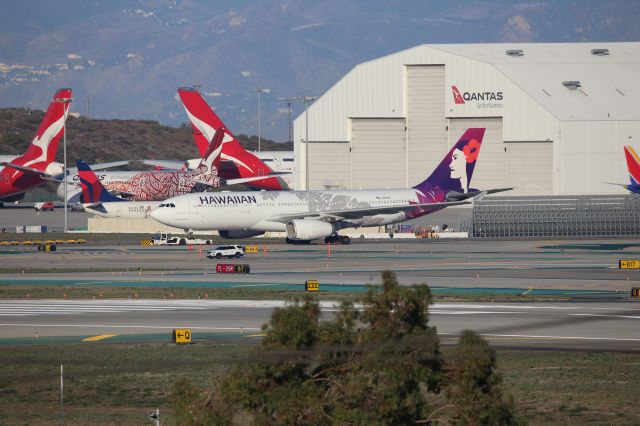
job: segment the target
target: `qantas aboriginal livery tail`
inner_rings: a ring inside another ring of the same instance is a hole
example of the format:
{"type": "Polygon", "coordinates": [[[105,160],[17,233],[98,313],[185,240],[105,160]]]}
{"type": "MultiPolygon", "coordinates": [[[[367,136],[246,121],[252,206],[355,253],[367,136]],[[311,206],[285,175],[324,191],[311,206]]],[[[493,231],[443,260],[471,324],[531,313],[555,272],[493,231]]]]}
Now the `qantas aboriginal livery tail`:
{"type": "Polygon", "coordinates": [[[95,204],[103,202],[126,201],[122,199],[111,195],[108,191],[102,184],[97,176],[91,168],[83,160],[77,160],[78,178],[79,176],[82,193],[81,200],[82,204],[95,204]]]}
{"type": "MultiPolygon", "coordinates": [[[[179,88],[178,93],[191,123],[194,137],[201,155],[204,155],[216,131],[221,128],[225,128],[220,157],[222,161],[219,170],[220,177],[227,180],[246,178],[252,178],[272,174],[271,169],[256,156],[245,150],[232,133],[226,127],[198,91],[192,88],[179,88]]],[[[276,176],[264,177],[266,178],[251,181],[250,185],[261,189],[280,190],[288,188],[282,178],[276,176]]]]}

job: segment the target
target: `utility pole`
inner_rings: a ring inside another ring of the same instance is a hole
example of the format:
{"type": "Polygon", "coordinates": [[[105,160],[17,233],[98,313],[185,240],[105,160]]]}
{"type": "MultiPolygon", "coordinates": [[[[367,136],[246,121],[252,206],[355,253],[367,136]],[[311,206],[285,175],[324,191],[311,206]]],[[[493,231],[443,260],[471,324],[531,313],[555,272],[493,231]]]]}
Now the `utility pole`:
{"type": "Polygon", "coordinates": [[[64,196],[64,233],[68,232],[68,185],[67,178],[68,174],[67,169],[67,164],[66,133],[66,120],[72,98],[65,98],[58,101],[62,103],[66,103],[66,107],[64,111],[63,122],[63,174],[64,196]]]}
{"type": "Polygon", "coordinates": [[[258,94],[258,148],[259,153],[261,150],[261,94],[264,93],[270,93],[270,89],[266,88],[259,88],[256,90],[258,94]]]}
{"type": "Polygon", "coordinates": [[[292,103],[301,100],[301,98],[297,98],[293,97],[295,98],[279,98],[277,99],[286,102],[288,109],[288,142],[292,142],[292,103]]]}
{"type": "Polygon", "coordinates": [[[60,368],[60,426],[64,426],[64,412],[63,393],[64,388],[63,383],[63,366],[61,363],[60,368]]]}

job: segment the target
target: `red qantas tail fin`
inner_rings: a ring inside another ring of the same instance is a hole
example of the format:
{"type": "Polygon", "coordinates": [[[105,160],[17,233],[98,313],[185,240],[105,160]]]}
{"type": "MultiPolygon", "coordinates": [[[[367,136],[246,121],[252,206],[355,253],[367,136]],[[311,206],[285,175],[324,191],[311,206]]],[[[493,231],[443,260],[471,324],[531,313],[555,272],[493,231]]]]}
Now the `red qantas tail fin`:
{"type": "Polygon", "coordinates": [[[72,90],[67,88],[58,90],[54,96],[43,118],[35,136],[28,148],[26,153],[12,161],[14,164],[39,170],[45,171],[50,163],[54,161],[59,142],[64,132],[64,125],[68,112],[72,94],[72,90]]]}
{"type": "MultiPolygon", "coordinates": [[[[204,156],[215,133],[219,128],[225,128],[220,158],[227,163],[221,165],[219,172],[220,177],[227,179],[250,178],[271,174],[271,169],[255,155],[245,150],[235,137],[228,129],[202,97],[198,91],[192,88],[179,88],[178,93],[192,125],[195,139],[201,154],[204,156]]],[[[287,185],[281,178],[273,176],[253,181],[250,185],[258,188],[276,190],[287,189],[287,185]]]]}

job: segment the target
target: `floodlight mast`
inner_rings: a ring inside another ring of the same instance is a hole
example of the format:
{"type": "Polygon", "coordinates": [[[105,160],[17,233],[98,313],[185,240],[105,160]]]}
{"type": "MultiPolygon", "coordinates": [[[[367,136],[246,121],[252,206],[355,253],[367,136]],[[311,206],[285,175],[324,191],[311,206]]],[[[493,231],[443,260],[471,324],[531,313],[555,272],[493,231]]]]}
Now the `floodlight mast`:
{"type": "MultiPolygon", "coordinates": [[[[66,133],[66,117],[69,111],[70,105],[69,105],[64,112],[63,127],[63,168],[64,202],[64,233],[68,232],[68,191],[67,174],[68,176],[67,167],[66,133]]],[[[70,104],[73,98],[61,98],[54,100],[57,102],[70,104]]]]}

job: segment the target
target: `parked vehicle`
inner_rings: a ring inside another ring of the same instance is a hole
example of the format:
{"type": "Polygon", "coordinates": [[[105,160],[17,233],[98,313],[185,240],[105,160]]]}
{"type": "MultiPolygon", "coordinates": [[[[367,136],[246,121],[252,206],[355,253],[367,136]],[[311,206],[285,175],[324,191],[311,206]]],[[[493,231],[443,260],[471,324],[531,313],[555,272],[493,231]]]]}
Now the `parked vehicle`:
{"type": "Polygon", "coordinates": [[[243,256],[245,252],[244,247],[239,245],[223,245],[207,251],[206,257],[211,259],[215,258],[219,259],[223,257],[228,257],[230,258],[234,257],[238,258],[243,256]]]}
{"type": "Polygon", "coordinates": [[[35,203],[34,207],[36,212],[37,211],[53,211],[55,207],[55,204],[51,201],[45,201],[47,202],[43,202],[35,203]]]}
{"type": "Polygon", "coordinates": [[[207,239],[200,239],[194,238],[187,236],[172,236],[167,233],[157,233],[153,235],[152,241],[154,245],[205,245],[212,244],[212,241],[207,239]]]}

